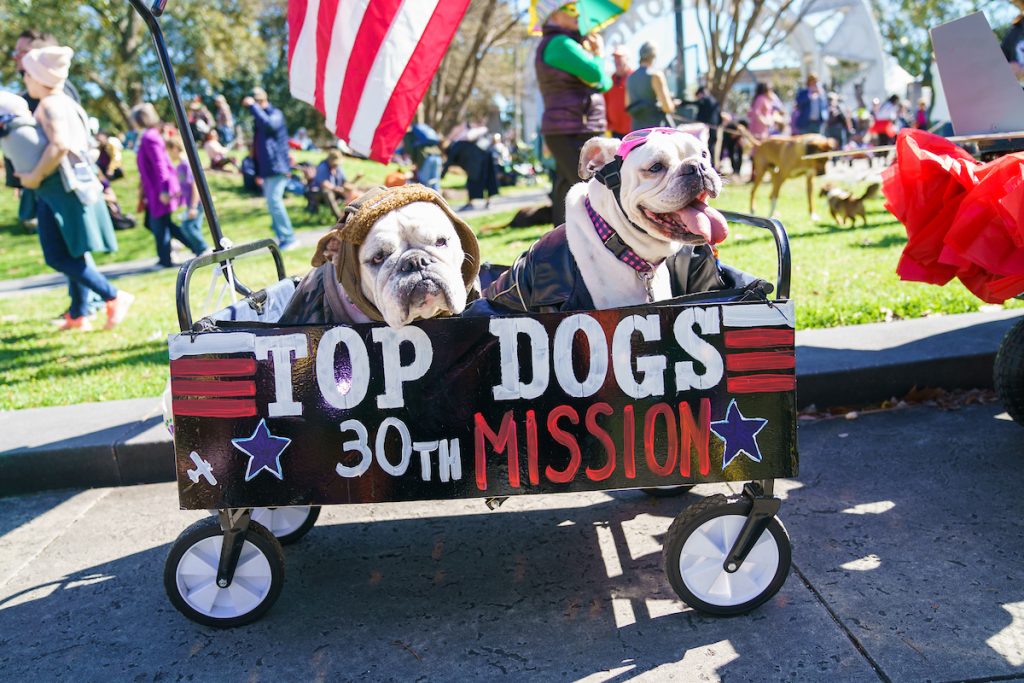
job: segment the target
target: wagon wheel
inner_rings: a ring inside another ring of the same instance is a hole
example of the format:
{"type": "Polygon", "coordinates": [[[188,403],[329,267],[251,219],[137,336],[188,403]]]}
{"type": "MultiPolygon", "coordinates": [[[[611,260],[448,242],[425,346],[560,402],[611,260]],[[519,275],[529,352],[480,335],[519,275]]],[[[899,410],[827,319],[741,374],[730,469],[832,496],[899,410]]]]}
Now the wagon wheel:
{"type": "Polygon", "coordinates": [[[695,485],[678,485],[674,486],[650,487],[641,489],[642,492],[649,496],[657,498],[665,498],[681,496],[687,493],[693,489],[695,485]]]}
{"type": "Polygon", "coordinates": [[[225,628],[247,624],[259,619],[275,602],[281,591],[284,579],[284,557],[279,541],[260,523],[250,522],[232,581],[226,588],[217,585],[218,563],[224,539],[223,532],[217,519],[205,518],[185,529],[174,542],[165,563],[164,574],[165,589],[172,604],[188,618],[203,625],[225,628]]]}
{"type": "Polygon", "coordinates": [[[777,517],[773,517],[747,557],[736,572],[728,573],[723,565],[745,522],[750,505],[744,501],[730,502],[720,493],[690,506],[676,517],[666,535],[663,553],[665,568],[670,584],[683,601],[700,612],[718,616],[731,616],[745,613],[763,604],[778,592],[786,580],[791,564],[791,546],[787,532],[777,517]]]}
{"type": "Polygon", "coordinates": [[[1001,343],[994,362],[994,384],[997,392],[1011,418],[1024,427],[1024,320],[1019,320],[1008,332],[1001,343]]]}
{"type": "MultiPolygon", "coordinates": [[[[261,524],[275,536],[281,545],[289,545],[297,542],[311,530],[317,520],[321,510],[320,506],[284,506],[280,507],[261,507],[253,508],[251,514],[251,520],[261,524]]],[[[208,511],[215,519],[218,514],[217,509],[213,509],[208,511]]]]}

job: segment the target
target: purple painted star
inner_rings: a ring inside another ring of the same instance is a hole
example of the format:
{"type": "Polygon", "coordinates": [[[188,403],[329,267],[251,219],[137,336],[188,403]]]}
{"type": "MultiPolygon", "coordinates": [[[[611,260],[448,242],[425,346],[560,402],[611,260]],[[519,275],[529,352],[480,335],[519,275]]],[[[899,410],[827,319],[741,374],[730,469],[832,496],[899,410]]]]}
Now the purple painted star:
{"type": "Polygon", "coordinates": [[[245,477],[246,483],[257,476],[261,471],[265,470],[280,480],[284,480],[280,460],[281,455],[290,443],[291,439],[271,435],[265,423],[265,419],[262,419],[250,438],[242,439],[231,439],[233,446],[250,456],[245,477]]]}
{"type": "Polygon", "coordinates": [[[745,455],[755,462],[761,462],[762,456],[755,437],[768,423],[768,419],[756,418],[745,418],[738,407],[734,398],[729,405],[725,419],[711,423],[711,430],[724,442],[723,449],[722,466],[723,470],[739,455],[745,455]]]}

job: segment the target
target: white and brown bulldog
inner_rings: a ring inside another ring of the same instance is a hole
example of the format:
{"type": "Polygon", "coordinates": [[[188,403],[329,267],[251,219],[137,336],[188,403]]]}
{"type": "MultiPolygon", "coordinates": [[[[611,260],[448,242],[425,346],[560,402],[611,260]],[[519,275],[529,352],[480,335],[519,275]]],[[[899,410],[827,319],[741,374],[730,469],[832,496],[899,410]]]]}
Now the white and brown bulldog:
{"type": "Polygon", "coordinates": [[[578,170],[587,181],[571,188],[566,201],[566,224],[545,235],[483,294],[498,307],[527,311],[604,309],[664,300],[683,294],[726,288],[710,246],[725,240],[728,231],[724,216],[706,203],[719,195],[723,182],[711,165],[707,146],[695,136],[667,128],[633,132],[622,140],[596,137],[584,144],[578,170]],[[563,279],[558,279],[552,265],[565,271],[563,279]]]}
{"type": "Polygon", "coordinates": [[[461,314],[474,289],[479,267],[479,248],[473,231],[452,212],[445,201],[433,190],[418,184],[372,190],[348,206],[342,221],[318,243],[312,263],[315,267],[299,285],[279,324],[349,324],[382,321],[396,328],[417,320],[461,314]]]}

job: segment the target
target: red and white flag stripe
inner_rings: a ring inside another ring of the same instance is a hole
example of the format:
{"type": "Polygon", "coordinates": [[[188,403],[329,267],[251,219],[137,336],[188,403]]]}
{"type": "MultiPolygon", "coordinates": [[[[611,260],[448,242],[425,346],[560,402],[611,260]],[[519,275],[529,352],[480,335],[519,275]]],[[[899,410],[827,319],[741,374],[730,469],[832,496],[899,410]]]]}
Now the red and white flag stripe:
{"type": "Polygon", "coordinates": [[[289,75],[292,95],[313,105],[325,115],[327,127],[357,152],[386,163],[401,140],[469,4],[467,0],[289,0],[289,75]]]}

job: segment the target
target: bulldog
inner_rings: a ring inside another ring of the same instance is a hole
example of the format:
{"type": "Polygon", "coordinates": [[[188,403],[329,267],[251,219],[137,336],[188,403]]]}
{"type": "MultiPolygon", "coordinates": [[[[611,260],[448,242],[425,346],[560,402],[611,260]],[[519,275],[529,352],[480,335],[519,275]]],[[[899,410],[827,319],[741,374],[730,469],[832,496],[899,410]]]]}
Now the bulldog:
{"type": "Polygon", "coordinates": [[[711,165],[708,147],[695,136],[672,129],[658,128],[633,132],[622,139],[594,137],[584,145],[579,162],[579,175],[587,180],[572,187],[566,199],[566,223],[542,237],[484,292],[484,297],[497,308],[537,312],[615,308],[652,302],[700,291],[724,289],[739,284],[732,275],[719,268],[712,246],[723,241],[729,232],[723,215],[706,203],[719,195],[723,182],[711,165]]]}
{"type": "Polygon", "coordinates": [[[475,285],[479,268],[479,248],[473,231],[455,215],[438,193],[421,185],[408,185],[395,188],[375,188],[348,206],[340,223],[319,241],[312,262],[314,268],[297,287],[278,324],[349,324],[382,321],[396,328],[417,320],[460,314],[477,294],[475,285]]]}

